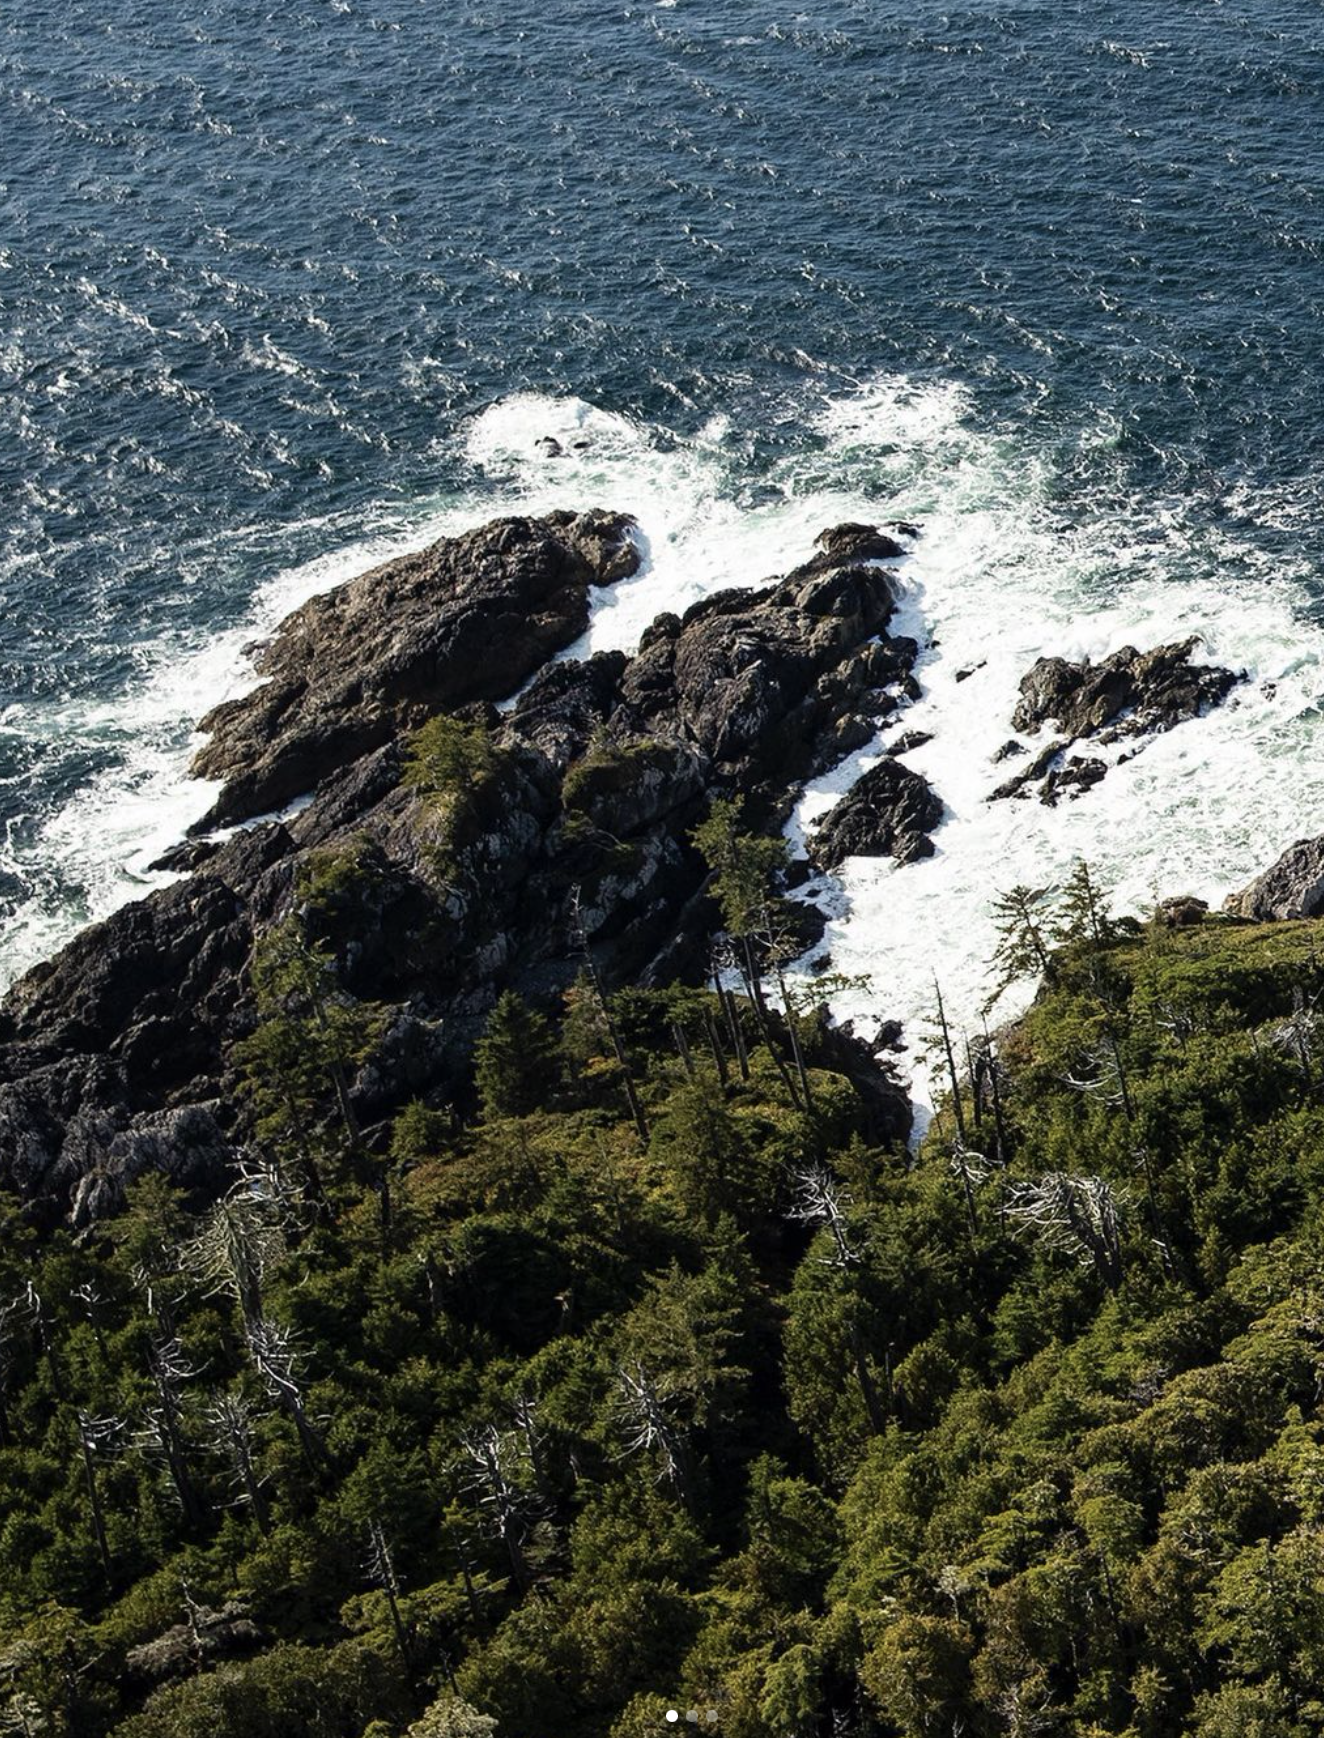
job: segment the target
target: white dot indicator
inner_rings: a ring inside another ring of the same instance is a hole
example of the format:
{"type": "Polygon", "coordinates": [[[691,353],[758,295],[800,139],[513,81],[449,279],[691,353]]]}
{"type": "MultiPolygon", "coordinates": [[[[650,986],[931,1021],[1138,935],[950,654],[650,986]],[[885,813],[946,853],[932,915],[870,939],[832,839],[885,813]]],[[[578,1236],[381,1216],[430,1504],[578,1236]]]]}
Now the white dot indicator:
{"type": "Polygon", "coordinates": [[[665,1719],[669,1723],[677,1723],[680,1717],[679,1711],[673,1708],[666,1711],[665,1719]]]}

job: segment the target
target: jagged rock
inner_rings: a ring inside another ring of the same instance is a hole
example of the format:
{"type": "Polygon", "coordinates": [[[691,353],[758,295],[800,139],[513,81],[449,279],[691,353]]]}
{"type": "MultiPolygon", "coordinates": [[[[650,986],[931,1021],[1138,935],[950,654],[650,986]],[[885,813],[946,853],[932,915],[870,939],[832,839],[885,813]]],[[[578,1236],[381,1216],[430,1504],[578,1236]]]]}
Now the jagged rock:
{"type": "Polygon", "coordinates": [[[191,839],[176,843],[147,866],[150,872],[190,873],[200,867],[221,849],[220,841],[212,839],[191,839]]]}
{"type": "Polygon", "coordinates": [[[213,1195],[221,1192],[233,1176],[234,1148],[217,1122],[212,1106],[193,1104],[129,1118],[127,1126],[112,1133],[106,1125],[81,1131],[88,1144],[71,1156],[78,1172],[69,1218],[77,1229],[120,1208],[126,1188],[134,1179],[149,1172],[164,1175],[183,1189],[213,1195]]]}
{"type": "Polygon", "coordinates": [[[885,750],[889,756],[898,757],[914,751],[930,743],[934,739],[931,732],[914,730],[905,732],[885,750]]]}
{"type": "Polygon", "coordinates": [[[595,512],[501,521],[386,564],[311,600],[289,617],[256,659],[262,686],[211,711],[199,726],[211,739],[193,762],[196,776],[225,781],[199,832],[277,808],[315,787],[328,773],[369,752],[438,711],[505,696],[588,627],[590,587],[610,584],[635,570],[638,560],[628,516],[595,512]]]}
{"type": "MultiPolygon", "coordinates": [[[[624,653],[612,652],[598,654],[584,662],[569,660],[550,664],[529,683],[509,715],[506,728],[536,748],[561,773],[585,754],[594,735],[601,729],[619,701],[619,682],[628,662],[624,653]]],[[[658,622],[648,631],[657,632],[658,622]]]]}
{"type": "Polygon", "coordinates": [[[1013,738],[1003,743],[991,758],[994,764],[1002,763],[1009,759],[1021,756],[1028,752],[1026,745],[1013,738]]]}
{"type": "Polygon", "coordinates": [[[1040,801],[1047,806],[1055,806],[1062,796],[1079,796],[1105,778],[1108,769],[1106,763],[1095,758],[1071,755],[1061,764],[1048,772],[1040,792],[1040,801]]]}
{"type": "MultiPolygon", "coordinates": [[[[1097,665],[1087,659],[1076,664],[1057,657],[1040,658],[1020,682],[1021,698],[1011,718],[1014,729],[1033,734],[1052,719],[1063,734],[1037,755],[1029,765],[991,792],[991,801],[1023,795],[1040,780],[1039,799],[1052,807],[1064,792],[1078,796],[1107,776],[1108,763],[1096,757],[1064,757],[1073,740],[1092,739],[1104,744],[1165,731],[1220,702],[1244,676],[1217,666],[1194,665],[1189,658],[1199,639],[1194,637],[1143,652],[1126,646],[1097,665]]],[[[1006,743],[993,758],[998,762],[1023,749],[1015,741],[1006,743]]]]}
{"type": "MultiPolygon", "coordinates": [[[[613,722],[623,735],[679,733],[709,760],[716,780],[742,792],[753,817],[769,819],[784,815],[788,792],[815,768],[818,743],[847,717],[871,709],[878,715],[887,708],[880,690],[906,676],[916,653],[913,642],[881,639],[895,609],[896,589],[888,572],[871,566],[830,567],[828,549],[767,592],[729,591],[703,600],[688,611],[676,629],[647,636],[621,679],[622,705],[613,722]]],[[[834,547],[849,549],[853,561],[868,544],[858,527],[849,527],[834,547]]]]}
{"type": "Polygon", "coordinates": [[[1243,677],[1220,667],[1191,664],[1190,655],[1199,641],[1194,637],[1143,652],[1127,646],[1095,665],[1087,659],[1077,664],[1057,657],[1040,658],[1020,683],[1021,699],[1011,719],[1014,728],[1032,734],[1051,719],[1069,740],[1095,736],[1104,742],[1166,730],[1220,702],[1243,677]]]}
{"type": "Polygon", "coordinates": [[[1034,759],[1017,773],[994,789],[989,800],[1002,800],[1028,794],[1029,787],[1046,775],[1069,746],[1066,742],[1058,740],[1051,743],[1037,754],[1034,759]]]}
{"type": "Polygon", "coordinates": [[[851,1081],[866,1108],[865,1137],[880,1144],[905,1142],[909,1137],[914,1119],[909,1097],[891,1063],[878,1053],[884,1049],[901,1050],[899,1023],[890,1021],[882,1026],[871,1045],[855,1033],[853,1022],[848,1021],[836,1026],[829,1025],[820,1010],[811,1046],[815,1062],[839,1072],[851,1081]]]}
{"type": "MultiPolygon", "coordinates": [[[[239,896],[209,869],[124,908],[78,935],[53,961],[37,966],[17,982],[5,998],[2,1035],[12,1041],[48,1044],[72,1051],[114,1051],[134,1027],[155,1016],[166,1017],[179,1034],[206,1020],[225,1024],[228,1003],[214,1004],[211,995],[219,980],[242,967],[251,941],[239,896]]],[[[160,1079],[189,1078],[189,1045],[184,1041],[177,1056],[168,1051],[156,1058],[160,1079]]]]}
{"type": "MultiPolygon", "coordinates": [[[[205,1196],[222,1189],[248,1132],[229,1057],[256,1017],[248,970],[254,940],[297,908],[306,936],[325,951],[345,992],[382,1007],[381,1039],[348,1088],[373,1140],[406,1101],[441,1103],[466,1089],[473,1044],[502,989],[552,1003],[582,969],[585,939],[606,984],[703,981],[720,916],[691,833],[717,795],[741,796],[749,823],[771,825],[790,812],[803,777],[867,741],[913,683],[916,642],[887,634],[897,590],[880,562],[897,544],[871,527],[841,527],[823,537],[811,561],[764,589],[727,592],[653,624],[633,659],[619,652],[532,669],[585,623],[587,584],[610,582],[635,559],[622,516],[558,514],[545,521],[507,520],[361,578],[294,613],[262,655],[267,687],[215,714],[200,770],[227,775],[219,812],[246,813],[311,789],[309,804],[282,822],[259,821],[208,847],[191,876],[100,923],[14,986],[0,1013],[0,1182],[80,1224],[117,1208],[131,1179],[150,1168],[205,1196]],[[487,727],[494,764],[472,787],[441,802],[401,783],[408,733],[425,710],[449,709],[487,727]],[[507,712],[490,704],[534,675],[507,712]]],[[[942,806],[918,777],[893,760],[842,811],[871,836],[842,848],[918,854],[942,806]],[[896,779],[887,810],[865,815],[865,797],[896,779]]],[[[899,1127],[898,1089],[872,1082],[881,1121],[899,1127]]],[[[822,930],[822,912],[806,907],[804,945],[822,930]]]]}
{"type": "Polygon", "coordinates": [[[944,805],[921,776],[892,758],[884,758],[863,774],[814,831],[812,847],[815,860],[825,868],[837,868],[847,857],[891,855],[903,864],[931,855],[934,848],[929,835],[942,819],[944,805]]]}
{"type": "Polygon", "coordinates": [[[705,788],[707,767],[703,758],[690,745],[667,739],[644,740],[582,759],[562,787],[562,801],[568,816],[583,816],[593,826],[613,836],[627,836],[640,833],[671,812],[693,802],[705,788]]]}
{"type": "MultiPolygon", "coordinates": [[[[908,554],[905,546],[876,526],[856,523],[845,523],[821,532],[814,544],[819,553],[814,562],[832,566],[839,566],[868,561],[890,561],[908,554]]],[[[917,535],[915,528],[898,526],[909,538],[917,535]]]]}
{"type": "Polygon", "coordinates": [[[1227,897],[1223,908],[1233,915],[1258,921],[1309,918],[1324,914],[1324,837],[1297,841],[1285,851],[1273,865],[1243,889],[1227,897]]]}

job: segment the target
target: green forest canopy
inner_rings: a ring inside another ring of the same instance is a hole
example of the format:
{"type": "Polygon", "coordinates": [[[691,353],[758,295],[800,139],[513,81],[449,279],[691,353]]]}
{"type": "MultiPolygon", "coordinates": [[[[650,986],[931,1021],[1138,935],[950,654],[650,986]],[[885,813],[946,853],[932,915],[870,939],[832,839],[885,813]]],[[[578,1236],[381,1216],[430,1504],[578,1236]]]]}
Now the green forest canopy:
{"type": "Polygon", "coordinates": [[[870,1146],[856,1093],[822,1062],[812,1018],[790,1033],[776,1012],[686,989],[603,997],[585,980],[556,1021],[504,998],[477,1056],[478,1105],[467,1120],[414,1105],[397,1119],[389,1158],[364,1145],[340,1087],[373,1039],[372,1010],[350,1006],[287,935],[266,961],[264,1021],[244,1060],[263,1139],[246,1182],[201,1217],[156,1177],[141,1180],[124,1215],[82,1237],[35,1232],[12,1204],[0,1253],[0,1730],[74,1738],[441,1738],[628,1738],[664,1730],[666,1709],[716,1709],[723,1738],[1076,1734],[1129,1738],[1295,1738],[1324,1728],[1324,1269],[1324,1059],[1318,925],[1209,921],[1191,929],[1070,922],[1038,1002],[1001,1040],[954,1044],[963,1136],[950,1097],[918,1155],[870,1146]]]}

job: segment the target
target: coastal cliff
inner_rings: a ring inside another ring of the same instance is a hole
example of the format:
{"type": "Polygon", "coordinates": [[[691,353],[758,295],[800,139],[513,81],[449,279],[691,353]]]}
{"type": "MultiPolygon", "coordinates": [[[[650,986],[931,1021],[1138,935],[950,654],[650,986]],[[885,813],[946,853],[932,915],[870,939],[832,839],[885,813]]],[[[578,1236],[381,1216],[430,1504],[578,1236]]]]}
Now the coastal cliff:
{"type": "MultiPolygon", "coordinates": [[[[635,571],[631,520],[598,512],[501,521],[369,574],[294,614],[256,656],[265,682],[209,715],[196,766],[219,784],[209,824],[169,854],[177,881],[88,931],[10,991],[0,1027],[0,1486],[8,1579],[0,1607],[0,1705],[16,1730],[89,1738],[531,1738],[644,1738],[689,1713],[732,1738],[924,1738],[936,1729],[1215,1738],[1248,1725],[1305,1738],[1318,1616],[1316,1211],[1322,1166],[1318,841],[1299,844],[1219,916],[1180,896],[1145,921],[1117,914],[1084,862],[1064,886],[1002,892],[998,970],[1041,977],[1029,1014],[1001,1032],[954,1027],[936,1000],[937,1116],[920,1144],[890,1050],[907,1035],[832,1025],[833,975],[786,971],[820,935],[823,877],[854,857],[886,854],[903,876],[941,847],[944,798],[908,765],[924,648],[896,627],[913,527],[835,526],[789,572],[656,619],[634,652],[574,656],[594,594],[635,571]],[[880,751],[791,859],[782,830],[806,782],[867,746],[880,751]],[[1257,1614],[1280,1586],[1293,1591],[1271,1632],[1257,1614]]],[[[1175,645],[1028,671],[1013,728],[1061,732],[1014,795],[1090,801],[1068,751],[1080,740],[1129,753],[1233,694],[1238,680],[1175,645]]]]}
{"type": "MultiPolygon", "coordinates": [[[[720,916],[691,833],[717,797],[737,796],[752,828],[784,821],[802,781],[867,743],[913,690],[914,640],[888,634],[898,591],[885,563],[905,552],[897,538],[868,526],[839,527],[803,565],[762,588],[725,591],[651,627],[637,653],[548,662],[586,629],[591,591],[631,574],[637,561],[628,518],[590,513],[498,522],[372,572],[298,610],[256,656],[261,685],[209,713],[194,770],[221,783],[203,832],[224,823],[238,831],[186,842],[164,860],[185,878],[87,931],[12,988],[0,1017],[0,1179],[25,1198],[86,1219],[115,1207],[131,1178],[150,1170],[207,1195],[227,1186],[251,1133],[231,1058],[257,1020],[249,967],[256,942],[292,914],[330,962],[337,994],[378,1010],[378,1038],[348,1086],[355,1117],[370,1132],[415,1098],[443,1106],[466,1092],[473,1044],[503,991],[554,1004],[589,962],[607,986],[704,981],[720,916]],[[447,719],[455,741],[426,758],[414,734],[430,720],[447,719]],[[467,741],[473,764],[454,763],[467,741]]],[[[858,1046],[855,1062],[892,1137],[909,1126],[905,1099],[858,1046]]],[[[815,912],[797,908],[808,944],[815,912]]]]}

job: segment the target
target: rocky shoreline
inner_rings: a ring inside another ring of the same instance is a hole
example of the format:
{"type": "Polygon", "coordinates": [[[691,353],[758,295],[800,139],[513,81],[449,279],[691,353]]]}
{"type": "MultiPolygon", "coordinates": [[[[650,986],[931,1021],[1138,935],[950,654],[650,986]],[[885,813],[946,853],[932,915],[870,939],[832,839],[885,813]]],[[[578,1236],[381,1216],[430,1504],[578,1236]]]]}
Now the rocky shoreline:
{"type": "MultiPolygon", "coordinates": [[[[129,1179],[153,1169],[206,1196],[227,1185],[248,1143],[230,1056],[255,1023],[249,968],[255,941],[296,909],[310,940],[330,954],[344,994],[384,1010],[380,1040],[349,1089],[368,1142],[411,1099],[441,1106],[465,1090],[472,1047],[496,998],[510,988],[543,1005],[560,996],[590,959],[607,986],[704,981],[720,919],[692,833],[717,797],[738,797],[749,827],[774,832],[786,823],[805,784],[871,744],[919,696],[917,640],[892,630],[914,526],[841,525],[824,532],[808,560],[762,587],[729,589],[652,623],[634,655],[563,656],[588,626],[592,593],[635,572],[639,561],[628,516],[596,511],[500,520],[364,574],[298,609],[255,656],[262,685],[208,713],[194,772],[221,785],[208,815],[162,863],[184,878],[92,927],[13,986],[0,1011],[0,1183],[78,1224],[115,1208],[129,1179]],[[440,716],[482,751],[481,770],[444,813],[410,768],[414,732],[440,716]]],[[[1229,671],[1190,664],[1191,642],[1141,654],[1129,648],[1096,667],[1045,658],[1027,675],[1012,726],[1026,735],[1053,721],[1060,735],[995,797],[1089,786],[1067,751],[1076,739],[1122,740],[1163,730],[1223,700],[1239,679],[1229,671]]],[[[832,872],[853,855],[885,855],[907,864],[933,853],[943,796],[896,757],[924,739],[905,732],[810,833],[811,869],[832,872]]],[[[904,1134],[911,1114],[903,1089],[865,1043],[845,1034],[836,1047],[887,1135],[904,1134]]]]}

